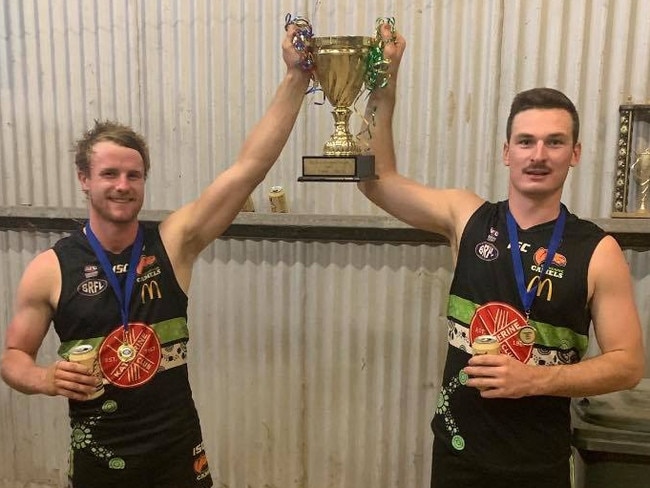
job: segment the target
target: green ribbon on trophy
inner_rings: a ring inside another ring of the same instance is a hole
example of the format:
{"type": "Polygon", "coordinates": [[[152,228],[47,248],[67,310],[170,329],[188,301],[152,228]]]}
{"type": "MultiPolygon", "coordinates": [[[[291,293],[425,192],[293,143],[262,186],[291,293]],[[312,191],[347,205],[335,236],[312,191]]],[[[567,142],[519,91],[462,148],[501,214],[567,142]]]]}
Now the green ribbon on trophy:
{"type": "Polygon", "coordinates": [[[388,84],[389,76],[387,70],[390,60],[384,58],[383,51],[386,41],[382,39],[380,31],[382,24],[389,24],[393,38],[389,41],[394,43],[395,23],[394,17],[381,17],[376,20],[376,28],[375,43],[368,53],[367,60],[365,85],[368,91],[372,92],[375,88],[383,88],[388,84]]]}

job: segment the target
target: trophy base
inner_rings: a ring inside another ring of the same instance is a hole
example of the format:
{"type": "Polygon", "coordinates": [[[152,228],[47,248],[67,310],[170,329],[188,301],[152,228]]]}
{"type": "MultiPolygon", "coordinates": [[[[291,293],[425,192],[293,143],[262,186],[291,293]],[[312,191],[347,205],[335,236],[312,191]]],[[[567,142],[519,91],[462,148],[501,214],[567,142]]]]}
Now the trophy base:
{"type": "Polygon", "coordinates": [[[302,176],[298,178],[298,182],[356,182],[375,179],[379,178],[374,171],[374,155],[354,155],[352,156],[303,156],[302,160],[303,166],[302,176]]]}
{"type": "Polygon", "coordinates": [[[644,218],[650,218],[650,211],[644,210],[646,211],[624,212],[612,212],[611,215],[612,218],[637,218],[635,219],[644,218]]]}

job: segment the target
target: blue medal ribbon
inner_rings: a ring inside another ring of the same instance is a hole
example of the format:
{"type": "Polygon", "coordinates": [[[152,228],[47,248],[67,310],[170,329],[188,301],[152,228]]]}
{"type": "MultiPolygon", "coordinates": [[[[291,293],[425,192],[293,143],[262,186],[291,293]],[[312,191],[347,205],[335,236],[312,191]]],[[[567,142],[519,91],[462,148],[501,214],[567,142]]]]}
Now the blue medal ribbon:
{"type": "Polygon", "coordinates": [[[548,268],[552,262],[560,243],[563,235],[567,211],[565,206],[561,205],[560,213],[555,223],[548,247],[546,257],[539,275],[540,280],[529,290],[527,289],[519,245],[517,224],[508,207],[506,211],[506,215],[508,234],[510,242],[511,256],[519,295],[522,302],[527,320],[539,285],[548,268]]]}
{"type": "Polygon", "coordinates": [[[129,322],[129,311],[132,292],[136,276],[136,270],[141,254],[143,246],[143,230],[141,225],[139,226],[135,241],[133,245],[129,262],[124,291],[122,288],[110,262],[106,253],[91,228],[88,221],[85,226],[86,235],[91,246],[118,300],[119,304],[122,321],[125,332],[128,332],[129,322]]]}

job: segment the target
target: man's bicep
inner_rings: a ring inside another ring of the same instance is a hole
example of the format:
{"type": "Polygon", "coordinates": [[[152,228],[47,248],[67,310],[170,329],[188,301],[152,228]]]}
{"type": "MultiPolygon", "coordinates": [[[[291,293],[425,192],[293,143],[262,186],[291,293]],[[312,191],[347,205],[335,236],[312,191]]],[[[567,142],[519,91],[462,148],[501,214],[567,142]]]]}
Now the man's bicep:
{"type": "Polygon", "coordinates": [[[14,313],[6,333],[5,349],[18,349],[34,356],[38,350],[48,330],[53,314],[53,305],[52,298],[56,292],[58,267],[52,268],[52,259],[56,260],[56,257],[39,255],[26,269],[17,289],[14,304],[14,313]]]}
{"type": "Polygon", "coordinates": [[[631,277],[628,264],[619,246],[612,237],[608,236],[598,245],[590,266],[590,275],[593,275],[593,294],[591,302],[591,308],[595,334],[602,352],[624,349],[638,354],[642,349],[642,335],[637,307],[635,302],[631,277]]]}

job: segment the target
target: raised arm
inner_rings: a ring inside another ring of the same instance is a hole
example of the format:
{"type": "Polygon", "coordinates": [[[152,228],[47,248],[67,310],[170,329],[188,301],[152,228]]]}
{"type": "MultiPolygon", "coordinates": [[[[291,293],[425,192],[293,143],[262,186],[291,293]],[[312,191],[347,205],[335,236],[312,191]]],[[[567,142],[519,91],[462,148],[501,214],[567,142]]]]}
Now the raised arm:
{"type": "Polygon", "coordinates": [[[38,255],[29,265],[24,273],[16,293],[14,316],[6,332],[5,343],[0,370],[3,380],[11,387],[23,393],[32,394],[60,395],[82,401],[95,390],[96,379],[85,366],[67,361],[58,361],[48,366],[41,366],[36,363],[37,353],[48,330],[60,289],[61,277],[57,259],[54,251],[49,250],[38,255]]]}
{"type": "Polygon", "coordinates": [[[234,164],[218,176],[199,198],[170,215],[160,226],[161,235],[181,286],[188,286],[192,265],[199,253],[231,224],[248,196],[264,178],[280,154],[293,128],[309,83],[310,75],[299,66],[302,56],[294,48],[292,42],[296,27],[290,24],[282,46],[284,60],[287,66],[287,72],[266,112],[246,139],[234,164]]]}
{"type": "MultiPolygon", "coordinates": [[[[370,148],[375,157],[376,172],[380,179],[359,183],[359,188],[371,201],[397,218],[417,228],[442,234],[449,239],[455,254],[456,247],[468,218],[484,201],[473,193],[468,191],[452,189],[436,189],[414,181],[397,173],[392,127],[392,120],[394,112],[399,64],[405,49],[406,41],[398,32],[392,33],[389,24],[384,24],[380,31],[385,42],[384,57],[391,61],[388,66],[389,80],[387,87],[374,89],[369,98],[366,110],[366,120],[370,121],[370,148]]],[[[430,164],[427,160],[418,164],[430,164]]]]}

